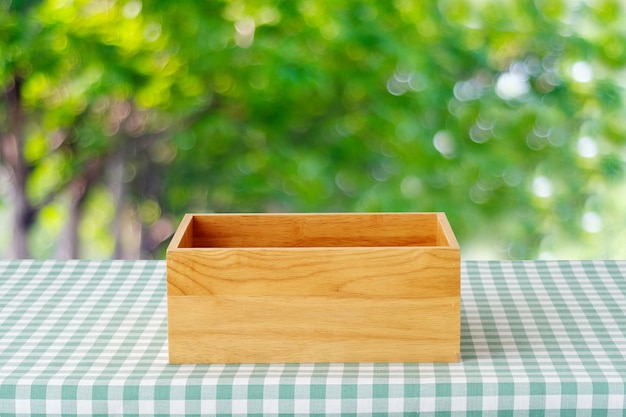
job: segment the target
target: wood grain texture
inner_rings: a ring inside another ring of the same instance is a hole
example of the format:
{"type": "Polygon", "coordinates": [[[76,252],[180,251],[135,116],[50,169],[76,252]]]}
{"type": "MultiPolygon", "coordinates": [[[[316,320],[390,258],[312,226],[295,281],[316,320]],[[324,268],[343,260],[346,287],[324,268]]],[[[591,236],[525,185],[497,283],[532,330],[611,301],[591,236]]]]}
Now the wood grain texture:
{"type": "Polygon", "coordinates": [[[460,250],[450,226],[442,213],[364,213],[358,214],[296,214],[186,215],[170,244],[167,254],[168,332],[170,359],[171,363],[234,363],[257,362],[455,361],[459,360],[460,330],[460,250]]]}
{"type": "Polygon", "coordinates": [[[169,318],[170,363],[255,363],[280,362],[449,362],[459,361],[459,297],[441,297],[429,300],[363,299],[316,297],[185,296],[175,296],[168,299],[169,318]]]}

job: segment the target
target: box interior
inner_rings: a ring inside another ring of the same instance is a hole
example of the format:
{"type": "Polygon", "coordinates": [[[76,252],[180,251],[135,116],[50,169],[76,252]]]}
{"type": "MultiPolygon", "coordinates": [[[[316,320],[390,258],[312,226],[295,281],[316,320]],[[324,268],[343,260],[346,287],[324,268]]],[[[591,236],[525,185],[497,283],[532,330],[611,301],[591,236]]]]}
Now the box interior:
{"type": "Polygon", "coordinates": [[[382,247],[447,246],[451,244],[446,233],[447,226],[442,224],[442,220],[437,213],[371,213],[355,214],[225,214],[191,215],[179,243],[178,248],[245,248],[278,247],[382,247]]]}

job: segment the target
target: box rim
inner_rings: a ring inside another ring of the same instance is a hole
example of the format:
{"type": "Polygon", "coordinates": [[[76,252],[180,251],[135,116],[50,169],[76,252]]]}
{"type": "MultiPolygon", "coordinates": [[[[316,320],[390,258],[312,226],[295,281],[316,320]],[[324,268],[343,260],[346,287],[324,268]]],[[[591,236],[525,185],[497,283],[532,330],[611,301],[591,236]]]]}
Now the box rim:
{"type": "Polygon", "coordinates": [[[166,254],[176,251],[204,251],[243,250],[295,250],[300,251],[322,249],[343,250],[347,249],[354,250],[381,249],[390,248],[399,249],[404,248],[408,250],[422,249],[429,250],[437,249],[448,250],[461,250],[445,212],[319,212],[274,213],[246,212],[241,213],[186,213],[179,224],[166,250],[166,254]],[[337,216],[347,217],[356,216],[371,216],[385,215],[404,216],[427,215],[435,217],[447,241],[448,245],[416,245],[412,246],[394,245],[359,246],[318,246],[308,247],[286,246],[277,247],[265,246],[241,246],[219,247],[179,247],[184,235],[192,225],[194,217],[232,217],[241,216],[274,217],[288,216],[286,217],[337,216]]]}

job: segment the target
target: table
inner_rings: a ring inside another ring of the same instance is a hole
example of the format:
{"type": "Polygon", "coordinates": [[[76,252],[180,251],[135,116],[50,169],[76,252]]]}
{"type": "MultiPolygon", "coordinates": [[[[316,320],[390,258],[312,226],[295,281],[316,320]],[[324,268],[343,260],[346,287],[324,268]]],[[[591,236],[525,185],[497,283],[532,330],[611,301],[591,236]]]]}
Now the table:
{"type": "Polygon", "coordinates": [[[0,262],[0,416],[41,414],[54,415],[279,415],[536,415],[626,416],[626,261],[464,261],[462,265],[462,362],[451,364],[369,364],[169,365],[167,358],[165,267],[164,261],[95,261],[16,260],[0,262]]]}

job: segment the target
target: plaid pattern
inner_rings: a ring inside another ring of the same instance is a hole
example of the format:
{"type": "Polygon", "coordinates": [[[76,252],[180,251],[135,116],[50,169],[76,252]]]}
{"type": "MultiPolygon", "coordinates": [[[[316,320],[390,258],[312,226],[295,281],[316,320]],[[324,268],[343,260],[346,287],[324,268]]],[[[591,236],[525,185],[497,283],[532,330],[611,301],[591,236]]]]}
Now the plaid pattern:
{"type": "Polygon", "coordinates": [[[167,364],[165,263],[161,261],[22,261],[0,261],[0,415],[144,415],[373,415],[531,415],[562,416],[626,415],[626,261],[535,261],[531,262],[467,261],[462,264],[462,363],[455,364],[304,364],[177,366],[167,364]]]}

